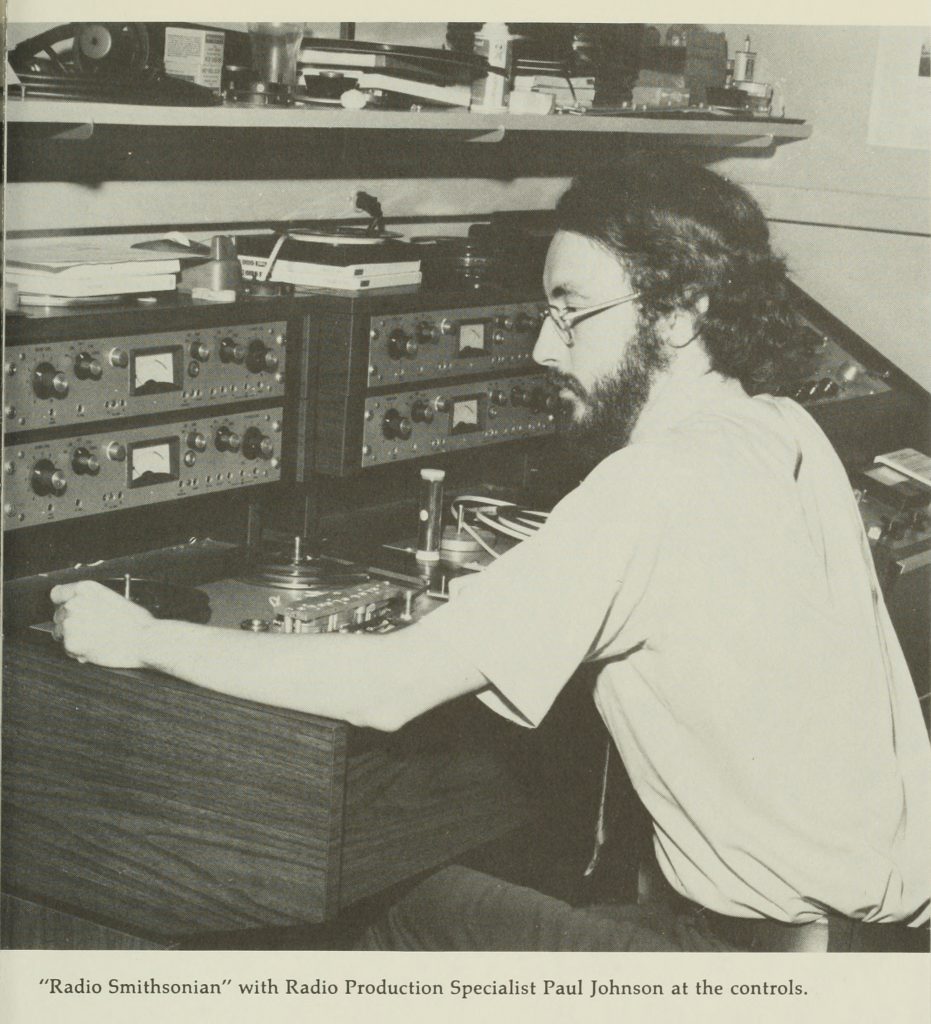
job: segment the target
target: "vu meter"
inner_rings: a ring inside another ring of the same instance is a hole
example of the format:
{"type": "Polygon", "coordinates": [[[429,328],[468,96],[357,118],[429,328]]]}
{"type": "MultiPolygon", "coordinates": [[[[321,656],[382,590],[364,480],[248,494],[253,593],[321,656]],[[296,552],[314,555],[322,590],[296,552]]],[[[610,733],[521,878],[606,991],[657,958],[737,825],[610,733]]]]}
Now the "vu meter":
{"type": "Polygon", "coordinates": [[[458,350],[460,354],[480,353],[486,351],[485,336],[485,322],[462,324],[459,329],[459,339],[458,350]]]}
{"type": "Polygon", "coordinates": [[[131,366],[130,395],[148,395],[180,390],[181,386],[181,347],[175,346],[170,348],[156,349],[141,349],[132,353],[131,366]]]}
{"type": "Polygon", "coordinates": [[[178,479],[178,437],[150,442],[131,444],[128,449],[128,485],[132,488],[165,483],[178,479]]]}

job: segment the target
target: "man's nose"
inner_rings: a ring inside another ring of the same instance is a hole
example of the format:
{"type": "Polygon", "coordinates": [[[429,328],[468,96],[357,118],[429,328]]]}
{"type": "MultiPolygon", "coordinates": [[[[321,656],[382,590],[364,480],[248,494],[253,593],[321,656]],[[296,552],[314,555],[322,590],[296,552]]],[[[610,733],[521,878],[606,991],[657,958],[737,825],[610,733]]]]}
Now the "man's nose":
{"type": "Polygon", "coordinates": [[[561,338],[557,329],[550,318],[546,317],[543,322],[533,349],[533,358],[538,364],[562,369],[568,362],[569,350],[561,338]]]}

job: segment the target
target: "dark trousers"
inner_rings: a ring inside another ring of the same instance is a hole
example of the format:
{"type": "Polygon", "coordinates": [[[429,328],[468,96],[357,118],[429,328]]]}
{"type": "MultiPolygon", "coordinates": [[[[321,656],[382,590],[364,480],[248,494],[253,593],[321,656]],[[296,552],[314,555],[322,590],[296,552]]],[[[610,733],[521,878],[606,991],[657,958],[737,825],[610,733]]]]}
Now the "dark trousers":
{"type": "Polygon", "coordinates": [[[508,951],[727,951],[735,948],[714,936],[700,915],[660,903],[643,905],[598,905],[580,909],[534,890],[515,885],[465,867],[453,866],[437,872],[408,892],[362,935],[358,948],[365,950],[508,951]]]}

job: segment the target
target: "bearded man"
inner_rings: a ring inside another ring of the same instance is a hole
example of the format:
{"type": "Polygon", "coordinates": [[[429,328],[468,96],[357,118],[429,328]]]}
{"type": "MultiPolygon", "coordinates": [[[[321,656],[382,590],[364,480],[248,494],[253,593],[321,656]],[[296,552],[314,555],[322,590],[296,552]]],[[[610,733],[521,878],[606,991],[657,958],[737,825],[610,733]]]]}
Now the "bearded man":
{"type": "Polygon", "coordinates": [[[589,661],[599,668],[594,700],[653,826],[655,858],[676,900],[662,908],[610,904],[580,908],[462,867],[445,868],[414,888],[365,933],[363,948],[516,950],[851,949],[927,948],[930,752],[914,689],[880,594],[858,511],[843,468],[821,430],[799,405],[764,393],[768,378],[802,345],[786,295],[784,265],[771,251],[765,217],[747,193],[702,167],[652,155],[620,160],[614,172],[577,181],[561,201],[543,278],[549,309],[534,350],[566,405],[574,446],[598,465],[550,514],[545,527],[468,582],[454,600],[412,628],[384,636],[261,637],[157,620],[93,583],[55,587],[56,627],[71,655],[115,666],[152,667],[226,693],[391,730],[441,702],[473,692],[502,714],[527,727],[538,724],[579,665],[589,661]]]}

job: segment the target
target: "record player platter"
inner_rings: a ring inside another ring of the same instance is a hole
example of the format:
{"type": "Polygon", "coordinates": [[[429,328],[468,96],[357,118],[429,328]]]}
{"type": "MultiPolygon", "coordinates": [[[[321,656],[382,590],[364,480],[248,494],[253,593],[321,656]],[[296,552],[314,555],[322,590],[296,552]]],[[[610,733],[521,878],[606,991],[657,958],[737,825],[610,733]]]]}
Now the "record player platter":
{"type": "Polygon", "coordinates": [[[272,551],[267,557],[255,562],[242,581],[250,584],[291,590],[336,589],[352,586],[367,581],[372,577],[357,566],[334,559],[305,552],[302,538],[295,536],[292,548],[288,552],[272,551]]]}

